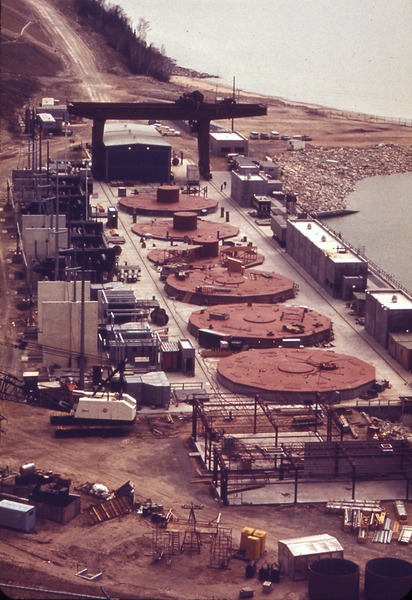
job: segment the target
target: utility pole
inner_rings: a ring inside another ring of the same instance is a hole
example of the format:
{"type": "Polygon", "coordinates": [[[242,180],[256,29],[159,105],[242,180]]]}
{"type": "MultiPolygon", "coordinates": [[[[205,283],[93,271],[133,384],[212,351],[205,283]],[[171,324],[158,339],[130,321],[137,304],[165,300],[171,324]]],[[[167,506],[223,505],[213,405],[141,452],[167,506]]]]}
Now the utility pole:
{"type": "Polygon", "coordinates": [[[54,278],[56,282],[59,278],[59,161],[56,161],[56,207],[55,230],[55,271],[54,278]]]}
{"type": "Polygon", "coordinates": [[[80,344],[79,367],[79,385],[80,389],[84,390],[85,380],[85,243],[84,239],[85,235],[85,225],[83,220],[82,230],[83,238],[82,250],[81,267],[81,307],[80,330],[80,344]]]}

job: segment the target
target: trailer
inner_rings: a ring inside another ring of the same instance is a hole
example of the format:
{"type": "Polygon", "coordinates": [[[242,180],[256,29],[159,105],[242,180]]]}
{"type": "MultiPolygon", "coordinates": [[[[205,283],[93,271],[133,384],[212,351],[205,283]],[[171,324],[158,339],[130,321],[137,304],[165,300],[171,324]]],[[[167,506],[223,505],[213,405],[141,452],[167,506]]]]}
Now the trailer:
{"type": "Polygon", "coordinates": [[[186,173],[187,181],[188,185],[199,185],[200,180],[199,173],[199,168],[197,165],[191,164],[186,166],[186,173]]]}

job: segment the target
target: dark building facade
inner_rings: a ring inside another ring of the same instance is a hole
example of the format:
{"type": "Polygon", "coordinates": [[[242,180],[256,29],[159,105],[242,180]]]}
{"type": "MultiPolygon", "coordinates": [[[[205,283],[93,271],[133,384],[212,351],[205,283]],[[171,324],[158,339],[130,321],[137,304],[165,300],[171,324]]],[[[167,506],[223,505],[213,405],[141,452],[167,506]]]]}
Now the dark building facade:
{"type": "Polygon", "coordinates": [[[366,291],[365,304],[365,330],[385,348],[388,348],[389,340],[389,334],[394,333],[410,333],[412,330],[412,299],[401,291],[389,289],[366,291]]]}
{"type": "Polygon", "coordinates": [[[106,123],[104,131],[105,163],[105,181],[121,180],[138,181],[144,183],[169,183],[171,175],[171,147],[157,131],[153,126],[117,122],[115,123],[106,123]]]}

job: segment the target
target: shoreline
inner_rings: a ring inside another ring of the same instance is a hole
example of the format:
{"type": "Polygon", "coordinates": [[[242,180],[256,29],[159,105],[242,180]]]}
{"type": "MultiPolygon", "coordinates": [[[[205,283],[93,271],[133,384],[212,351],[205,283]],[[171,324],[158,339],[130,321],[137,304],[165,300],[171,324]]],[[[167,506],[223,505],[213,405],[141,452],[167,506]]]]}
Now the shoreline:
{"type": "MultiPolygon", "coordinates": [[[[321,106],[290,101],[241,91],[238,96],[241,100],[250,101],[264,100],[268,102],[268,117],[251,120],[263,127],[265,120],[272,121],[273,129],[281,130],[275,127],[277,116],[283,110],[291,110],[291,117],[306,118],[307,127],[317,119],[327,131],[330,127],[336,129],[341,126],[343,143],[347,134],[355,134],[359,144],[363,144],[365,140],[376,138],[376,133],[382,131],[382,138],[389,141],[373,142],[366,146],[316,144],[316,134],[313,142],[306,144],[305,150],[297,151],[274,151],[270,149],[267,153],[281,169],[282,173],[281,179],[286,191],[297,195],[299,204],[308,212],[314,213],[347,210],[347,197],[355,190],[356,183],[368,177],[412,172],[412,129],[403,125],[403,129],[408,135],[408,146],[394,143],[398,137],[396,129],[389,125],[379,127],[375,124],[367,123],[361,127],[356,119],[358,115],[347,111],[341,111],[342,121],[335,120],[327,114],[327,108],[321,106]]],[[[206,79],[196,80],[187,77],[177,76],[172,79],[178,85],[193,90],[196,86],[203,93],[216,96],[232,95],[231,89],[206,79]]],[[[235,128],[247,138],[249,123],[235,128]]]]}
{"type": "MultiPolygon", "coordinates": [[[[354,118],[358,117],[362,120],[375,122],[399,124],[406,127],[412,127],[412,118],[406,117],[396,117],[379,115],[331,106],[317,103],[295,100],[281,96],[275,96],[246,90],[242,88],[235,88],[235,96],[249,98],[260,98],[265,99],[272,103],[277,102],[289,107],[298,107],[322,111],[332,114],[340,115],[347,118],[354,118]]],[[[208,91],[213,92],[217,88],[229,96],[233,97],[233,88],[227,84],[219,83],[221,76],[199,72],[195,70],[177,66],[176,64],[176,72],[173,72],[170,81],[185,85],[185,80],[198,81],[203,91],[208,91]]]]}

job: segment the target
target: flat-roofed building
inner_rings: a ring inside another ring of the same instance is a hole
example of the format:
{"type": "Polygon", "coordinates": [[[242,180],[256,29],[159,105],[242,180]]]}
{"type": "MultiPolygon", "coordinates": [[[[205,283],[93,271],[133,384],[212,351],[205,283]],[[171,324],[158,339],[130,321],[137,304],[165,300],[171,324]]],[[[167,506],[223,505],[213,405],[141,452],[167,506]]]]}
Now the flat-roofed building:
{"type": "Polygon", "coordinates": [[[231,198],[241,206],[246,207],[251,206],[253,195],[266,196],[268,179],[257,172],[243,172],[240,170],[231,172],[231,198]]]}
{"type": "Polygon", "coordinates": [[[351,250],[339,237],[334,235],[318,221],[306,219],[287,220],[286,241],[286,247],[287,251],[318,283],[334,297],[341,297],[345,299],[351,299],[353,290],[364,291],[366,287],[368,268],[367,262],[351,250]]]}
{"type": "Polygon", "coordinates": [[[210,149],[212,154],[220,156],[225,156],[228,154],[235,153],[247,156],[249,145],[248,140],[243,136],[237,132],[217,131],[211,131],[209,135],[210,149]]]}
{"type": "Polygon", "coordinates": [[[42,132],[45,133],[54,133],[61,130],[61,127],[57,125],[56,119],[49,113],[40,113],[37,115],[37,119],[42,132]]]}
{"type": "MultiPolygon", "coordinates": [[[[382,289],[378,290],[367,290],[365,300],[365,330],[385,348],[388,348],[389,342],[390,334],[399,334],[403,333],[408,334],[412,331],[412,297],[399,290],[389,289],[382,289]]],[[[392,350],[391,354],[395,357],[400,351],[396,349],[396,345],[406,341],[400,339],[396,340],[396,336],[392,338],[391,348],[392,350]]]]}

